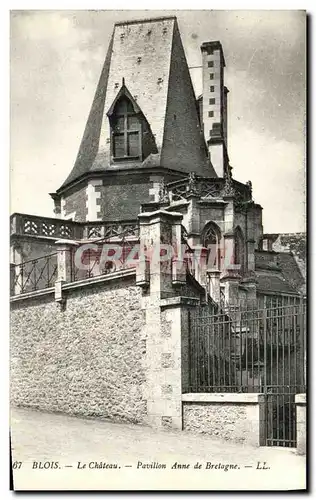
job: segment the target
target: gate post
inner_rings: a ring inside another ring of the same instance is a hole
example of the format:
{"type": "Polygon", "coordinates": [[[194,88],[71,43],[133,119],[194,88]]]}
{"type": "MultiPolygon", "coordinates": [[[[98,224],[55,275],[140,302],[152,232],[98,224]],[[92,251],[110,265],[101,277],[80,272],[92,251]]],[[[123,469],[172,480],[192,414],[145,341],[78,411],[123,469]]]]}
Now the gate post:
{"type": "Polygon", "coordinates": [[[220,271],[216,269],[210,269],[212,270],[207,270],[207,274],[209,279],[209,294],[218,305],[220,302],[220,277],[221,271],[220,271]]]}
{"type": "MultiPolygon", "coordinates": [[[[181,241],[181,228],[182,214],[167,212],[161,210],[149,213],[143,213],[139,214],[140,226],[140,255],[145,251],[148,264],[147,288],[142,287],[142,307],[145,317],[145,324],[143,328],[143,335],[146,341],[146,352],[144,362],[146,375],[143,390],[143,396],[147,401],[147,419],[150,426],[158,428],[169,428],[182,430],[182,388],[186,373],[183,369],[183,364],[188,355],[188,307],[197,303],[199,299],[181,297],[181,292],[186,282],[186,267],[181,268],[179,259],[173,259],[172,252],[166,257],[161,259],[161,250],[168,250],[168,246],[172,247],[177,251],[181,241]]],[[[141,268],[137,275],[143,274],[141,268]]]]}
{"type": "Polygon", "coordinates": [[[296,415],[296,419],[297,441],[297,454],[302,455],[306,454],[306,394],[295,394],[296,415]]]}

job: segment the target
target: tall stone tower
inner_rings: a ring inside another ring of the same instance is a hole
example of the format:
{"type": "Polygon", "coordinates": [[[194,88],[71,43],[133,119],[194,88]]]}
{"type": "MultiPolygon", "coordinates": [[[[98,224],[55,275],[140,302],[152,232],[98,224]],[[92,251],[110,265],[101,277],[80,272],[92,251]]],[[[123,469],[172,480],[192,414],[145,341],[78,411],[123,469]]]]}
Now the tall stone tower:
{"type": "Polygon", "coordinates": [[[211,161],[218,177],[225,177],[228,171],[227,134],[227,96],[228,90],[224,85],[224,75],[225,61],[222,47],[219,41],[204,42],[201,47],[202,57],[203,79],[203,93],[202,116],[205,138],[208,145],[211,161]]]}

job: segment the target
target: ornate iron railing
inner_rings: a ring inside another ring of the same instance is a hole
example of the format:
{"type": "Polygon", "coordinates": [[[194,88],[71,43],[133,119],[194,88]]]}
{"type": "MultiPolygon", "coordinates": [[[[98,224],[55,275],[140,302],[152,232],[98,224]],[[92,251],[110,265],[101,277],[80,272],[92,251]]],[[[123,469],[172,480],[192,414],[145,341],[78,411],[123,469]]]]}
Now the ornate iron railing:
{"type": "Polygon", "coordinates": [[[106,237],[83,244],[71,251],[71,281],[77,281],[112,273],[121,270],[136,267],[138,256],[138,245],[139,241],[138,234],[132,226],[126,224],[125,229],[122,233],[118,233],[110,228],[108,228],[106,237]]]}
{"type": "Polygon", "coordinates": [[[57,252],[52,254],[39,258],[26,261],[20,264],[11,264],[11,295],[17,295],[53,287],[57,278],[57,252]]]}
{"type": "Polygon", "coordinates": [[[115,237],[119,237],[122,235],[131,237],[138,238],[139,234],[139,226],[137,220],[125,220],[121,221],[109,221],[97,223],[93,222],[84,223],[84,236],[88,239],[98,239],[115,237]]]}
{"type": "MultiPolygon", "coordinates": [[[[292,368],[294,372],[302,360],[301,355],[305,347],[306,311],[306,306],[303,301],[298,299],[295,303],[279,304],[275,307],[262,307],[254,309],[242,309],[230,306],[230,309],[208,311],[204,308],[198,308],[190,313],[191,359],[191,391],[196,392],[261,392],[263,383],[287,385],[284,372],[273,374],[273,367],[280,361],[280,357],[292,353],[293,363],[292,368]],[[220,359],[225,351],[225,358],[228,362],[229,374],[223,372],[223,367],[219,364],[217,372],[208,371],[207,367],[213,366],[215,358],[220,359]],[[257,377],[253,377],[253,373],[262,362],[266,365],[265,372],[257,373],[257,377]]],[[[305,385],[303,371],[295,377],[295,385],[305,385]]],[[[283,363],[282,370],[287,369],[283,363]]],[[[291,360],[288,358],[289,368],[291,360]]],[[[292,377],[288,371],[287,376],[292,377]]]]}

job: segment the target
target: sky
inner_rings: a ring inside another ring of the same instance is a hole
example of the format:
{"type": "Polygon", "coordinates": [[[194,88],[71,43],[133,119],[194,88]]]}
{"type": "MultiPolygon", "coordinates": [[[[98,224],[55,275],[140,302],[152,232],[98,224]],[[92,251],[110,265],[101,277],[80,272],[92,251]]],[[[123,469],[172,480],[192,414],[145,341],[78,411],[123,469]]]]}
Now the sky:
{"type": "MultiPolygon", "coordinates": [[[[11,11],[10,34],[10,159],[11,211],[53,217],[53,202],[48,193],[56,191],[70,172],[75,160],[107,50],[114,23],[118,21],[176,14],[189,66],[201,66],[200,46],[204,41],[221,40],[226,60],[225,83],[229,89],[228,112],[228,150],[234,178],[242,182],[252,180],[254,201],[263,207],[264,232],[300,232],[305,230],[305,12],[296,10],[236,11],[186,10],[168,11],[87,11],[25,11],[11,11]]],[[[190,69],[196,96],[202,92],[202,69],[190,69]]]]}

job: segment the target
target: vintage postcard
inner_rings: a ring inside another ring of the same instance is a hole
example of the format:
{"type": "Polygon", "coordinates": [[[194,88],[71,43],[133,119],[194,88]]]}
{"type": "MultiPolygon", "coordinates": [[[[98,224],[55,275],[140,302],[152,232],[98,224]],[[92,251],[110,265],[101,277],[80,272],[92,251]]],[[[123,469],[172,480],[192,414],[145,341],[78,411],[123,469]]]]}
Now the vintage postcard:
{"type": "Polygon", "coordinates": [[[12,10],[10,17],[11,114],[10,395],[10,428],[12,487],[15,491],[151,491],[306,490],[306,263],[305,164],[306,12],[302,10],[180,10],[176,11],[54,10],[12,10]]]}

